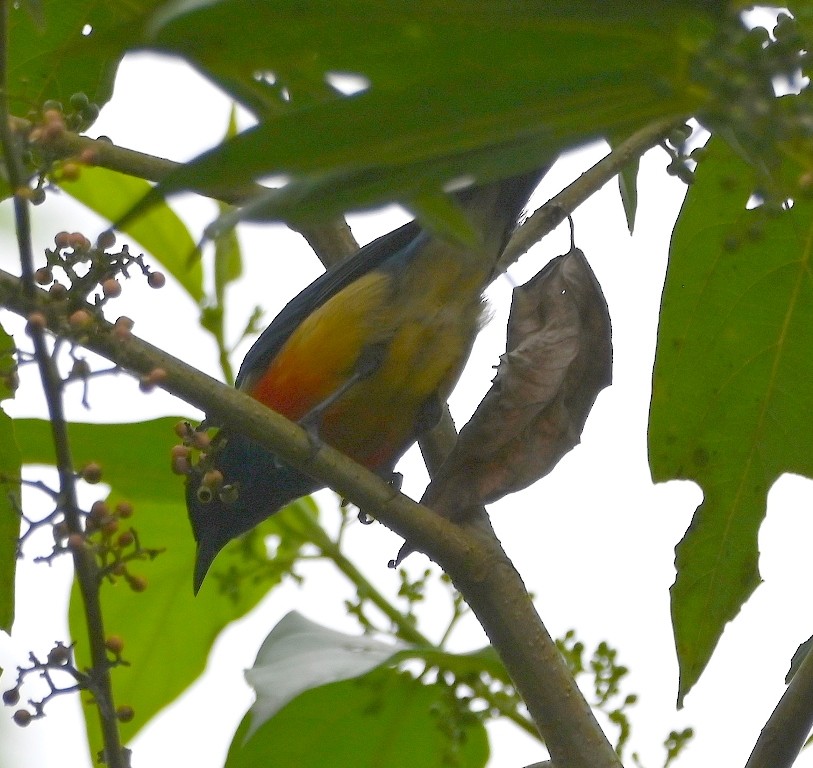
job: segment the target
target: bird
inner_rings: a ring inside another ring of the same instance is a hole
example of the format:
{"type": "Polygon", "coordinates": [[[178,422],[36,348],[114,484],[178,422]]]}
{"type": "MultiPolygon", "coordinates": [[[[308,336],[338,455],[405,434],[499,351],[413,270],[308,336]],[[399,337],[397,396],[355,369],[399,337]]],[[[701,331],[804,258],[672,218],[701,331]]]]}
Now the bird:
{"type": "MultiPolygon", "coordinates": [[[[529,197],[547,170],[547,166],[509,178],[457,191],[456,200],[469,222],[477,242],[469,243],[422,228],[417,219],[373,241],[311,283],[279,312],[245,355],[234,385],[382,477],[392,477],[396,462],[417,439],[435,425],[469,355],[485,315],[483,291],[529,197]]],[[[242,535],[292,501],[321,489],[323,483],[290,466],[253,440],[222,424],[205,456],[186,476],[186,502],[197,549],[192,585],[196,595],[215,557],[230,540],[242,535]]]]}

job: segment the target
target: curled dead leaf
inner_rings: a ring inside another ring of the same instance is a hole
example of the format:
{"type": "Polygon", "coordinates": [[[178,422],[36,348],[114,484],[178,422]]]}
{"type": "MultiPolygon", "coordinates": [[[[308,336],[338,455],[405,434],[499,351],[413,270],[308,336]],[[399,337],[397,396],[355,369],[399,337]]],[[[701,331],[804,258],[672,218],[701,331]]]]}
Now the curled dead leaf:
{"type": "Polygon", "coordinates": [[[528,283],[515,289],[508,326],[507,344],[491,388],[468,423],[462,428],[457,444],[425,492],[422,501],[446,517],[460,519],[468,511],[526,487],[549,472],[564,455],[579,443],[584,424],[599,392],[611,383],[612,351],[609,311],[601,289],[582,251],[575,249],[553,260],[528,283]]]}

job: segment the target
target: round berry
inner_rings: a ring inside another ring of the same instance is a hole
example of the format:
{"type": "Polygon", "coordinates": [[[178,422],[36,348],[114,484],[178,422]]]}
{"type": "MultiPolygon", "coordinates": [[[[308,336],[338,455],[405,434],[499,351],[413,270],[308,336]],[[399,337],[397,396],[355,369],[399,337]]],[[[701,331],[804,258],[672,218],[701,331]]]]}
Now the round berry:
{"type": "Polygon", "coordinates": [[[30,724],[30,723],[33,718],[33,714],[29,711],[24,709],[16,710],[13,716],[13,719],[16,724],[21,727],[25,727],[30,724]]]}
{"type": "Polygon", "coordinates": [[[114,278],[108,278],[102,282],[102,290],[105,297],[110,298],[115,298],[121,295],[122,287],[118,280],[114,278]]]}
{"type": "Polygon", "coordinates": [[[64,248],[69,246],[71,242],[71,234],[65,231],[61,231],[55,235],[54,240],[57,248],[64,248]]]}
{"type": "Polygon", "coordinates": [[[47,324],[47,320],[44,314],[40,312],[33,312],[27,317],[26,331],[30,334],[35,331],[40,331],[44,330],[47,324]]]}
{"type": "Polygon", "coordinates": [[[119,706],[116,711],[116,716],[119,721],[125,723],[129,722],[133,720],[135,714],[133,708],[125,705],[126,706],[119,706]]]}
{"type": "Polygon", "coordinates": [[[149,287],[155,289],[159,289],[163,287],[166,283],[166,278],[163,272],[151,272],[148,276],[147,280],[149,287]]]}
{"type": "Polygon", "coordinates": [[[48,267],[42,267],[37,269],[34,276],[35,281],[40,285],[50,285],[53,281],[53,275],[52,270],[48,267]]]}
{"type": "Polygon", "coordinates": [[[97,239],[97,247],[103,250],[113,247],[116,242],[116,238],[115,233],[111,230],[106,230],[100,234],[97,239]]]}
{"type": "Polygon", "coordinates": [[[17,704],[20,699],[20,695],[19,690],[17,687],[4,691],[2,696],[4,704],[8,706],[13,706],[17,704]]]}
{"type": "Polygon", "coordinates": [[[81,478],[90,484],[95,484],[101,481],[102,477],[102,468],[97,462],[90,462],[84,466],[81,472],[81,478]]]}
{"type": "Polygon", "coordinates": [[[56,282],[49,288],[49,293],[55,300],[59,300],[63,299],[68,295],[68,291],[67,287],[60,283],[56,282]]]}
{"type": "Polygon", "coordinates": [[[74,329],[79,330],[89,327],[92,322],[92,316],[87,310],[81,309],[71,313],[68,319],[69,323],[74,329]]]}
{"type": "Polygon", "coordinates": [[[117,655],[121,653],[124,647],[123,639],[117,635],[109,635],[105,641],[105,646],[108,650],[117,655]]]}
{"type": "Polygon", "coordinates": [[[121,501],[116,504],[114,512],[119,518],[123,519],[127,519],[131,517],[133,513],[133,507],[131,503],[126,501],[121,501]]]}
{"type": "Polygon", "coordinates": [[[69,102],[70,106],[76,111],[80,111],[88,106],[89,102],[88,96],[83,92],[78,92],[71,95],[69,102]]]}
{"type": "Polygon", "coordinates": [[[75,181],[79,179],[81,174],[81,166],[74,162],[66,162],[61,167],[59,176],[61,180],[70,181],[75,181]]]}

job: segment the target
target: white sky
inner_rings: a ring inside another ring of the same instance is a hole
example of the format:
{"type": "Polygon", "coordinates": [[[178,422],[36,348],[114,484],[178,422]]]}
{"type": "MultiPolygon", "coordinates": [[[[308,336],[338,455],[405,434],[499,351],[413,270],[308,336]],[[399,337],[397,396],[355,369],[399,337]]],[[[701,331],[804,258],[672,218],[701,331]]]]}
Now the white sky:
{"type": "MultiPolygon", "coordinates": [[[[632,712],[634,748],[648,768],[662,765],[660,744],[670,730],[694,725],[697,735],[680,766],[744,765],[761,728],[782,692],[791,654],[813,631],[813,621],[796,606],[806,605],[811,574],[809,510],[813,493],[811,481],[784,476],[770,492],[768,518],[760,533],[761,571],[765,581],[726,632],[706,672],[679,714],[675,712],[677,669],[671,635],[668,589],[674,578],[673,551],[702,495],[692,483],[651,484],[646,457],[646,427],[658,311],[670,232],[683,196],[683,185],[665,175],[666,154],[654,150],[642,162],[638,224],[634,238],[629,238],[615,181],[575,213],[576,237],[602,284],[612,314],[615,351],[614,385],[600,395],[580,444],[545,480],[490,507],[495,529],[531,592],[551,634],[558,637],[574,626],[590,649],[603,638],[619,650],[619,661],[632,669],[624,690],[641,695],[632,712]]],[[[273,592],[253,614],[225,634],[212,653],[209,673],[169,712],[134,742],[134,766],[192,764],[208,768],[221,765],[232,733],[252,698],[241,676],[267,632],[291,608],[337,630],[357,631],[341,605],[353,593],[326,565],[313,564],[302,569],[309,577],[302,588],[290,584],[273,592]]],[[[105,108],[91,135],[106,134],[121,145],[183,161],[217,141],[224,131],[229,105],[185,67],[142,55],[128,58],[122,65],[113,101],[105,108]]],[[[231,296],[234,332],[245,322],[237,311],[261,302],[270,318],[321,270],[301,239],[281,227],[249,226],[242,230],[247,275],[231,296]]],[[[197,327],[197,308],[172,284],[158,294],[129,283],[113,311],[136,318],[136,333],[211,373],[217,373],[215,350],[207,341],[192,349],[188,329],[197,327]]],[[[0,709],[0,768],[86,767],[75,721],[77,706],[70,696],[48,705],[49,717],[22,730],[0,709]]],[[[66,634],[60,606],[67,593],[66,562],[50,568],[22,563],[25,580],[13,642],[0,634],[0,666],[23,663],[29,649],[41,653],[66,634]]],[[[459,423],[471,413],[487,388],[501,347],[511,285],[504,279],[490,292],[495,316],[482,335],[451,405],[459,423]]],[[[69,411],[74,418],[119,419],[120,405],[106,394],[125,388],[129,418],[192,412],[163,393],[140,397],[135,383],[121,378],[94,388],[92,413],[82,411],[77,393],[69,411]]],[[[398,545],[397,538],[378,525],[353,530],[349,543],[368,576],[384,589],[397,589],[396,576],[385,564],[398,545]]],[[[96,234],[103,225],[68,200],[36,209],[35,246],[42,250],[60,228],[96,234]]],[[[510,725],[494,725],[490,768],[516,768],[543,758],[541,748],[510,725]]],[[[540,204],[601,157],[605,150],[595,145],[558,163],[532,204],[540,204]]],[[[515,282],[523,282],[552,257],[568,250],[569,232],[565,224],[510,271],[515,282]]],[[[353,231],[362,243],[401,223],[403,213],[352,217],[353,231]]],[[[185,198],[177,206],[196,236],[209,221],[214,206],[185,198]]],[[[406,493],[418,497],[426,476],[413,452],[400,464],[406,493]]],[[[469,620],[454,635],[454,648],[465,651],[483,644],[482,630],[469,620]]],[[[446,616],[442,599],[424,611],[423,630],[432,636],[441,630],[446,616]]],[[[22,395],[14,413],[41,413],[41,397],[22,395]]],[[[15,271],[12,246],[5,246],[0,266],[15,271]]],[[[424,569],[427,559],[414,554],[407,563],[415,573],[424,569]]],[[[813,753],[805,753],[796,765],[813,767],[813,753]]],[[[9,203],[1,207],[0,222],[9,227],[9,203]]],[[[322,492],[325,507],[336,507],[332,494],[322,492]]],[[[6,675],[0,689],[11,687],[6,675]]]]}

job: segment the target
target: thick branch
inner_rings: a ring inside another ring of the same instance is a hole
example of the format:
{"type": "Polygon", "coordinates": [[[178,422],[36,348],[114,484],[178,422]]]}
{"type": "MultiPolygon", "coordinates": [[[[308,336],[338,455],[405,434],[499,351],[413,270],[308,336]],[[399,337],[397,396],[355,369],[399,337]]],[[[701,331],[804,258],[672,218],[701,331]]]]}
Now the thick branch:
{"type": "Polygon", "coordinates": [[[808,652],[799,668],[793,676],[786,690],[764,727],[744,768],[789,768],[794,763],[813,727],[813,653],[808,652]]]}
{"type": "Polygon", "coordinates": [[[166,374],[161,387],[252,438],[287,462],[310,474],[372,514],[407,540],[412,548],[424,552],[445,570],[480,620],[520,692],[557,765],[572,768],[617,768],[619,763],[550,637],[546,632],[519,577],[493,533],[481,523],[457,526],[399,493],[394,487],[333,449],[314,440],[308,433],[243,393],[230,388],[136,337],[122,339],[108,322],[96,320],[80,334],[69,327],[63,306],[38,289],[27,298],[17,278],[0,270],[0,304],[23,316],[42,311],[52,332],[70,338],[138,375],[145,375],[160,367],[166,374]]]}

